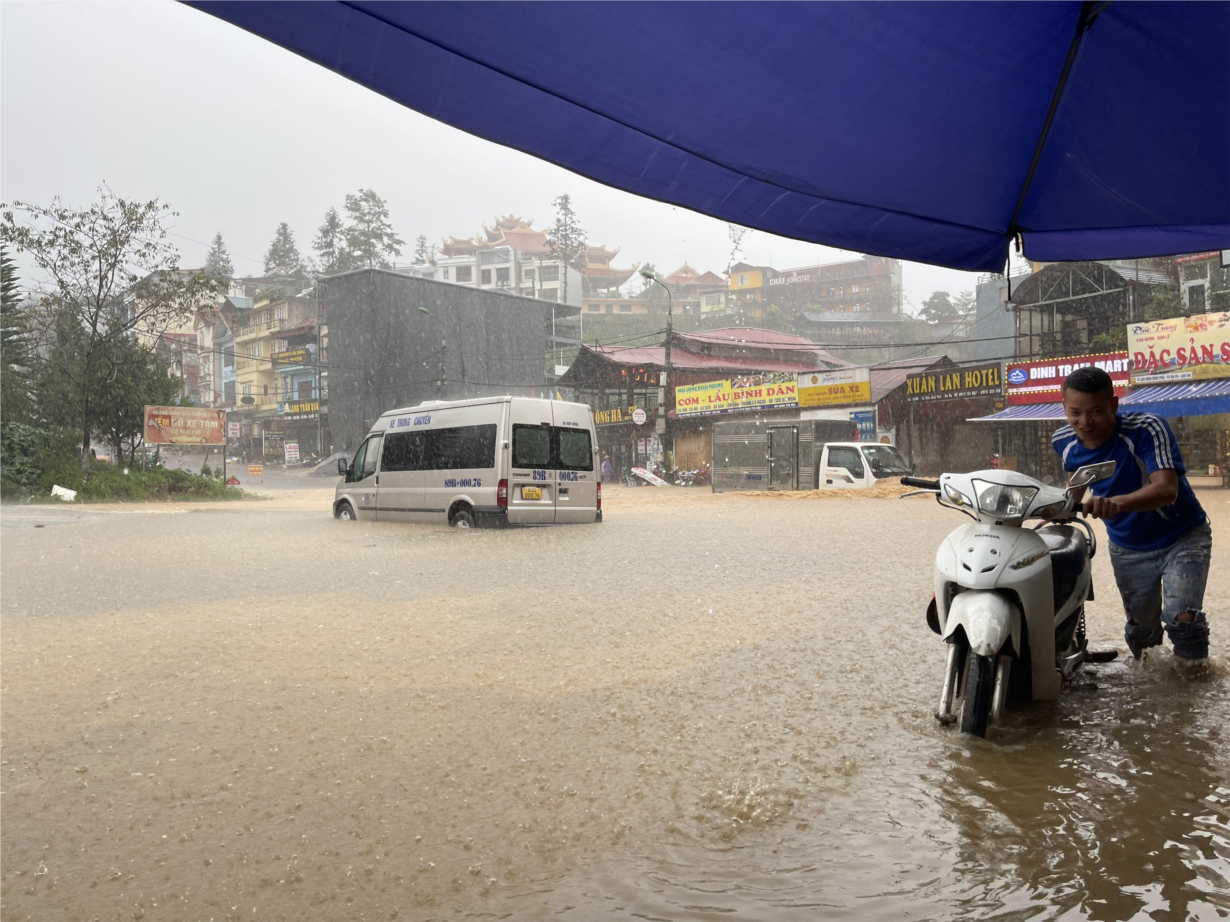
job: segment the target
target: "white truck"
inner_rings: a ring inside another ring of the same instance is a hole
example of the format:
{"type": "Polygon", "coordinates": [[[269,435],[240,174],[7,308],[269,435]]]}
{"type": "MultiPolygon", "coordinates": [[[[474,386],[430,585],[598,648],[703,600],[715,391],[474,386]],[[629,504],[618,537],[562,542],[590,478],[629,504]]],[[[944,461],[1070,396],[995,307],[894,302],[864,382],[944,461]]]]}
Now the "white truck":
{"type": "Polygon", "coordinates": [[[880,479],[908,475],[912,472],[898,450],[893,446],[880,443],[831,442],[823,444],[818,456],[815,481],[817,489],[858,489],[872,486],[880,479]]]}

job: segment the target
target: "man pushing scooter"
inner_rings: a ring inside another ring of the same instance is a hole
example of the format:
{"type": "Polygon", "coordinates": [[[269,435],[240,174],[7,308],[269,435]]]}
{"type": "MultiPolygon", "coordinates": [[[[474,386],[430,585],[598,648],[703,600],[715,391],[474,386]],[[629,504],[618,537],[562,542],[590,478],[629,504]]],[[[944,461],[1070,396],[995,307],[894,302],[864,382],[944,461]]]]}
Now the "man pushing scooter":
{"type": "Polygon", "coordinates": [[[1110,559],[1126,613],[1125,640],[1137,660],[1145,649],[1160,645],[1164,628],[1178,657],[1188,660],[1201,660],[1208,656],[1209,627],[1202,607],[1211,559],[1211,526],[1189,483],[1175,436],[1164,419],[1148,414],[1119,412],[1111,378],[1106,372],[1091,365],[1072,372],[1064,381],[1063,404],[1068,424],[1055,431],[1052,442],[1067,471],[1105,461],[1117,461],[1114,476],[1092,484],[1082,504],[1084,514],[1104,520],[1110,542],[1110,559]]]}

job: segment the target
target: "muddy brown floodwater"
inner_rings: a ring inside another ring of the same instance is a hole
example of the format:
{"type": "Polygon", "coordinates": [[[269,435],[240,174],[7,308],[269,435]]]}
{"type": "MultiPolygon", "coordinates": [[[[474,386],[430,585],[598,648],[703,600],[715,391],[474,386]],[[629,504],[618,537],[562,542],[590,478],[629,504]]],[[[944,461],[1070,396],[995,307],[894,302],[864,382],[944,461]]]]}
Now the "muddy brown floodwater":
{"type": "MultiPolygon", "coordinates": [[[[1215,523],[1214,563],[1208,598],[1216,656],[1203,679],[1179,671],[1169,653],[1088,669],[1058,704],[1015,711],[989,742],[965,740],[934,722],[944,650],[923,619],[935,546],[961,519],[928,501],[875,498],[780,499],[629,488],[608,490],[605,524],[495,533],[333,521],[328,490],[302,490],[267,502],[202,506],[4,509],[0,904],[4,920],[254,920],[601,919],[1227,919],[1230,911],[1230,494],[1201,492],[1215,523]]],[[[1093,645],[1122,648],[1121,615],[1104,553],[1088,618],[1093,645]]]]}

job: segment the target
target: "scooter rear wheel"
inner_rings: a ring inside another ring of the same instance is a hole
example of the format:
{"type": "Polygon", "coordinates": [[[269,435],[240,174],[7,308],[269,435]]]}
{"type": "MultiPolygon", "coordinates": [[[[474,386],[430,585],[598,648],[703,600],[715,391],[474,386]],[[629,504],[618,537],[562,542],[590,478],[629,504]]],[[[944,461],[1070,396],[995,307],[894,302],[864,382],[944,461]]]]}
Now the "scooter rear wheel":
{"type": "Polygon", "coordinates": [[[960,732],[985,738],[992,706],[995,678],[995,658],[975,654],[971,652],[964,692],[964,699],[960,724],[960,732]]]}

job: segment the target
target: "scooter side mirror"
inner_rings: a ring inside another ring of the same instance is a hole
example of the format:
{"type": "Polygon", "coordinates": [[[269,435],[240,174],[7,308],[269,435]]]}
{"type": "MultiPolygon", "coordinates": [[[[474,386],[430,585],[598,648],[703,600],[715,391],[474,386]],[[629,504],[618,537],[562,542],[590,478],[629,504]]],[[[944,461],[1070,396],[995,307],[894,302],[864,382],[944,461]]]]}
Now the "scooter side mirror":
{"type": "Polygon", "coordinates": [[[1101,463],[1083,466],[1077,469],[1072,475],[1069,481],[1069,489],[1082,488],[1092,483],[1109,478],[1115,473],[1117,462],[1113,461],[1107,461],[1101,463]]]}

